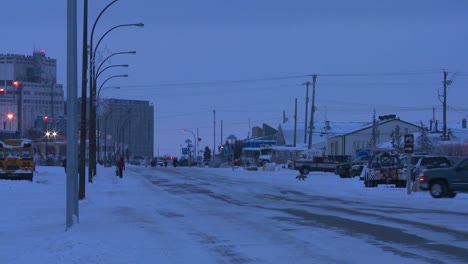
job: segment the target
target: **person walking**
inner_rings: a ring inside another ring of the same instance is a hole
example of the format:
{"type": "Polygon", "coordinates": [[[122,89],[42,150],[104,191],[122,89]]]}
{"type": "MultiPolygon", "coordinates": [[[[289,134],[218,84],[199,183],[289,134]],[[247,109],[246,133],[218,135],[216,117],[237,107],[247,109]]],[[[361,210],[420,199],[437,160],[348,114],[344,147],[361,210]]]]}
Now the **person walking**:
{"type": "Polygon", "coordinates": [[[117,163],[117,167],[119,174],[118,176],[121,178],[123,177],[123,170],[125,170],[125,165],[124,158],[122,155],[117,163]]]}
{"type": "Polygon", "coordinates": [[[62,161],[62,166],[64,169],[66,174],[67,159],[65,157],[62,161]]]}

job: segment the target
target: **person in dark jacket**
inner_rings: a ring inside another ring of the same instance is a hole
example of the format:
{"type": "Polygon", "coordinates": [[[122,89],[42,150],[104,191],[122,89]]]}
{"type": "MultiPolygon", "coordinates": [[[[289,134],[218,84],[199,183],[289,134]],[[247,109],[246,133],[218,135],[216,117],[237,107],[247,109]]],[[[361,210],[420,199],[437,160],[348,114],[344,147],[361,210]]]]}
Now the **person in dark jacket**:
{"type": "Polygon", "coordinates": [[[66,174],[66,170],[67,168],[66,169],[67,165],[67,160],[65,157],[62,161],[62,168],[63,166],[66,174]]]}
{"type": "Polygon", "coordinates": [[[119,172],[119,177],[122,178],[123,176],[123,170],[125,170],[125,165],[124,158],[122,155],[117,163],[117,168],[119,172]]]}

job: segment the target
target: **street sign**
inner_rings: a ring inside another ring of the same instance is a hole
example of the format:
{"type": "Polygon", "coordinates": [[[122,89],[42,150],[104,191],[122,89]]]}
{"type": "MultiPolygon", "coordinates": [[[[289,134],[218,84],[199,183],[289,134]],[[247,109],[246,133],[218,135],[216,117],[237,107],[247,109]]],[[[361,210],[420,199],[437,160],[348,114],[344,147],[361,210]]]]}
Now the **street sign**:
{"type": "Polygon", "coordinates": [[[412,134],[405,134],[404,137],[404,153],[410,154],[414,152],[414,135],[412,134]]]}
{"type": "Polygon", "coordinates": [[[230,146],[226,146],[224,149],[224,153],[228,155],[231,154],[231,150],[230,146]]]}

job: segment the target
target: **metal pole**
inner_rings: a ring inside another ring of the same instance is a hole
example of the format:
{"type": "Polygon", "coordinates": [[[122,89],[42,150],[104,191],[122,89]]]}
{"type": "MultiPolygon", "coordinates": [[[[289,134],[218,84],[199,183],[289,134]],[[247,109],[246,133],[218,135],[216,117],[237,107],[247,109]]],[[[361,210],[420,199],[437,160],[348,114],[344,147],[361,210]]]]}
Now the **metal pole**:
{"type": "Polygon", "coordinates": [[[67,5],[67,113],[68,117],[67,128],[67,170],[66,193],[66,229],[70,228],[73,224],[73,213],[76,217],[78,222],[78,171],[76,158],[74,158],[78,150],[77,145],[77,122],[76,118],[77,108],[77,0],[68,0],[67,5]]]}
{"type": "Polygon", "coordinates": [[[307,129],[308,111],[309,93],[309,87],[310,83],[308,80],[307,82],[302,85],[306,85],[306,100],[305,109],[305,113],[304,136],[304,144],[308,143],[307,142],[307,129]]]}
{"type": "Polygon", "coordinates": [[[447,107],[446,99],[447,97],[447,72],[445,71],[443,72],[444,76],[443,87],[444,87],[443,98],[443,141],[444,141],[448,140],[447,129],[447,107]]]}
{"type": "Polygon", "coordinates": [[[406,180],[407,194],[411,194],[411,189],[412,175],[412,162],[411,160],[412,156],[411,154],[407,154],[407,171],[406,180]]]}
{"type": "Polygon", "coordinates": [[[313,90],[312,99],[311,114],[310,121],[309,134],[309,138],[308,149],[310,150],[312,147],[312,138],[314,122],[315,101],[315,87],[317,76],[315,73],[312,77],[313,77],[313,90]]]}
{"type": "Polygon", "coordinates": [[[87,74],[86,76],[88,62],[87,57],[87,22],[88,4],[88,0],[84,0],[83,28],[82,67],[82,72],[81,103],[80,126],[80,137],[79,156],[78,154],[79,162],[78,166],[79,176],[79,199],[81,200],[85,198],[85,177],[86,179],[85,170],[86,143],[87,121],[86,115],[87,109],[86,110],[87,93],[87,74]]]}
{"type": "Polygon", "coordinates": [[[216,128],[216,114],[215,116],[216,110],[213,110],[213,155],[212,160],[214,160],[215,156],[215,148],[216,150],[215,146],[216,128]]]}
{"type": "Polygon", "coordinates": [[[93,41],[94,33],[95,28],[99,20],[105,11],[118,0],[115,0],[110,3],[100,12],[93,25],[90,36],[90,43],[89,58],[90,66],[89,73],[90,85],[89,108],[89,146],[88,153],[89,157],[88,168],[88,181],[92,183],[92,178],[94,175],[96,167],[95,156],[95,147],[96,143],[95,126],[96,128],[95,118],[93,118],[93,114],[95,111],[94,102],[96,94],[95,69],[95,61],[93,41]],[[94,155],[91,153],[94,152],[94,155]]]}

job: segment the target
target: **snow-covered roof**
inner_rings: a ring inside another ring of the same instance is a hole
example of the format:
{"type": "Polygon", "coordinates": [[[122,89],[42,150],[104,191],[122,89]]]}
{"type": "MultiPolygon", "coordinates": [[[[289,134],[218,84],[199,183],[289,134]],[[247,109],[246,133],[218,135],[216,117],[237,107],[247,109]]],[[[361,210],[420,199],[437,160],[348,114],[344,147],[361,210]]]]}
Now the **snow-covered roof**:
{"type": "MultiPolygon", "coordinates": [[[[362,129],[364,126],[370,124],[365,122],[329,122],[328,124],[329,130],[326,129],[327,123],[321,122],[317,122],[314,126],[315,128],[313,132],[312,140],[313,144],[323,143],[330,137],[337,135],[345,134],[355,129],[362,129]]],[[[287,145],[293,145],[294,135],[294,123],[288,122],[286,123],[280,124],[281,129],[283,133],[286,146],[287,145]]],[[[296,132],[296,146],[300,147],[302,145],[306,146],[304,143],[304,122],[298,122],[296,132]]],[[[307,139],[308,142],[308,136],[307,139]]]]}

